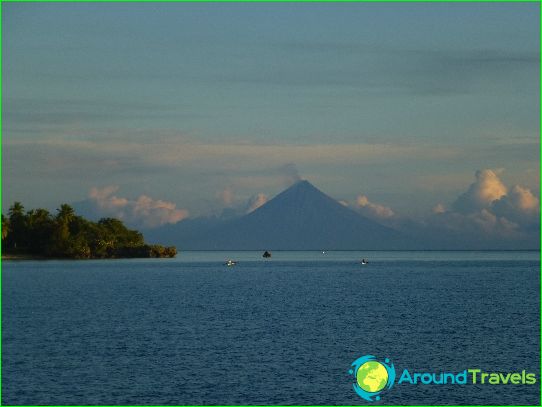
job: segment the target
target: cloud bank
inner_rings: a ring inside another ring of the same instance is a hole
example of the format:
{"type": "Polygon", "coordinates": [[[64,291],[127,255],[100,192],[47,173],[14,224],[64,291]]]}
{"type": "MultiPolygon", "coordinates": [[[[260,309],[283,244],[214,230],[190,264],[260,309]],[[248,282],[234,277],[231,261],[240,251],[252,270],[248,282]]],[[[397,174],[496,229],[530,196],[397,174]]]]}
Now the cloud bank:
{"type": "Polygon", "coordinates": [[[104,217],[114,217],[124,221],[131,226],[147,228],[154,228],[163,225],[176,223],[188,217],[188,211],[184,209],[177,209],[175,203],[152,198],[146,195],[140,195],[137,199],[133,200],[115,195],[119,188],[116,186],[107,186],[102,188],[93,187],[90,191],[88,201],[93,211],[97,216],[104,217]]]}
{"type": "Polygon", "coordinates": [[[361,213],[369,217],[379,219],[384,219],[393,217],[395,215],[394,211],[390,208],[383,205],[371,202],[369,200],[365,195],[359,195],[356,199],[356,207],[359,211],[361,213]]]}
{"type": "Polygon", "coordinates": [[[530,230],[539,223],[539,200],[528,188],[518,185],[507,188],[498,176],[499,171],[485,169],[476,172],[476,181],[471,184],[466,192],[459,196],[453,204],[450,213],[457,213],[473,219],[486,226],[493,225],[499,225],[510,230],[521,231],[526,229],[530,230]]]}
{"type": "MultiPolygon", "coordinates": [[[[539,247],[540,215],[539,198],[527,187],[519,185],[506,186],[500,177],[502,171],[491,169],[476,170],[474,181],[460,195],[449,204],[439,202],[421,218],[415,219],[404,217],[388,206],[370,200],[366,194],[358,194],[353,201],[339,200],[340,204],[346,206],[359,213],[384,225],[395,229],[417,242],[420,247],[431,249],[535,249],[539,247]]],[[[175,203],[152,198],[146,195],[141,195],[136,199],[131,199],[117,195],[118,186],[107,186],[102,188],[93,187],[85,203],[91,207],[92,213],[98,217],[116,217],[135,227],[153,228],[168,224],[174,224],[188,217],[188,212],[184,209],[177,209],[175,203]]],[[[245,215],[254,211],[268,202],[269,198],[265,193],[259,192],[246,198],[239,195],[233,186],[228,186],[215,194],[223,209],[218,218],[224,220],[245,215]]]]}
{"type": "Polygon", "coordinates": [[[499,176],[503,170],[484,169],[476,171],[474,182],[448,206],[438,202],[422,219],[414,220],[400,216],[390,208],[384,205],[370,201],[366,195],[359,194],[353,204],[343,200],[338,202],[384,225],[398,230],[420,242],[422,246],[429,248],[442,248],[451,249],[472,248],[497,249],[504,248],[527,249],[538,248],[540,225],[539,219],[540,213],[539,199],[528,188],[518,185],[507,187],[499,176]]]}
{"type": "Polygon", "coordinates": [[[442,241],[444,245],[470,245],[487,248],[513,247],[519,249],[531,249],[539,247],[540,213],[539,200],[528,188],[518,185],[507,187],[499,177],[502,170],[483,169],[475,172],[475,181],[451,205],[449,210],[441,203],[437,204],[433,209],[431,214],[424,220],[417,232],[436,241],[442,241]]]}

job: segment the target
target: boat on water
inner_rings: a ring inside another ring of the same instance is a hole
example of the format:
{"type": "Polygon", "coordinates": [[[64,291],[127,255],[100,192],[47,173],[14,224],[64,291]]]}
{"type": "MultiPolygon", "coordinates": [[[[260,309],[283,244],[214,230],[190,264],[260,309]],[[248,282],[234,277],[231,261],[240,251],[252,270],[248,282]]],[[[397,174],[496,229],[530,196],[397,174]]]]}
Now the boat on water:
{"type": "Polygon", "coordinates": [[[365,265],[369,263],[367,259],[362,259],[361,262],[362,265],[365,265]]]}
{"type": "Polygon", "coordinates": [[[262,257],[266,258],[270,258],[272,256],[271,253],[266,250],[263,254],[262,257]]]}
{"type": "Polygon", "coordinates": [[[236,265],[237,263],[236,261],[229,259],[229,261],[228,259],[226,263],[223,264],[229,267],[236,265]]]}

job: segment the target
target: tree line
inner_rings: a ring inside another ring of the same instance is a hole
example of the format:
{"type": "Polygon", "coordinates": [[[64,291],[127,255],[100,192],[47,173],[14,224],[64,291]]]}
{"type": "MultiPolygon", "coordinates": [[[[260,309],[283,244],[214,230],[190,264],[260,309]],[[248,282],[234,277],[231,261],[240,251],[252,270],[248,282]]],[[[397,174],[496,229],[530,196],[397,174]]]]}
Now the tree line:
{"type": "Polygon", "coordinates": [[[2,214],[1,221],[1,230],[2,252],[6,254],[31,255],[52,258],[93,259],[108,258],[156,257],[174,257],[177,252],[176,247],[168,247],[146,244],[142,234],[135,230],[128,229],[120,220],[113,218],[102,218],[97,222],[93,222],[78,216],[70,205],[62,204],[55,215],[44,209],[33,209],[25,212],[23,205],[19,202],[15,202],[9,209],[7,217],[2,214]]]}

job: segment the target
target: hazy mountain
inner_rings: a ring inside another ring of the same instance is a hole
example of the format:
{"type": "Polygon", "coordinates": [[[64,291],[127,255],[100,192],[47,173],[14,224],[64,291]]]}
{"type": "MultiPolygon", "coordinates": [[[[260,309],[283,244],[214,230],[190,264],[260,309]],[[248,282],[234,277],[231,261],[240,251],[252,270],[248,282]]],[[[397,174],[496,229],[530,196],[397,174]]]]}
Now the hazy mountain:
{"type": "Polygon", "coordinates": [[[299,181],[253,212],[235,219],[224,221],[217,218],[202,218],[183,221],[175,225],[171,225],[148,231],[144,236],[150,241],[155,241],[165,244],[174,244],[181,250],[315,250],[396,249],[407,248],[412,245],[397,232],[379,224],[342,205],[316,188],[307,181],[299,181]]]}

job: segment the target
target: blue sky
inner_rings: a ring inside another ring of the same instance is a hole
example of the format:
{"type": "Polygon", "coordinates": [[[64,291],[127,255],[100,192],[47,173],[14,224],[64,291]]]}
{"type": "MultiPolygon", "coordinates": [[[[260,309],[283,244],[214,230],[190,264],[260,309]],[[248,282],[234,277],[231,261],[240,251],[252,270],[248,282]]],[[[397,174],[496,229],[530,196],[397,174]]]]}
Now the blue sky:
{"type": "Polygon", "coordinates": [[[74,202],[87,198],[91,190],[117,185],[116,197],[135,201],[142,195],[175,205],[193,216],[220,211],[223,207],[239,205],[259,193],[271,198],[299,174],[333,197],[353,203],[361,195],[404,216],[423,218],[438,203],[448,208],[475,180],[476,170],[492,169],[509,189],[518,184],[539,196],[539,4],[512,4],[373,4],[369,3],[315,4],[151,4],[71,4],[3,3],[2,7],[3,109],[3,207],[18,199],[28,206],[55,208],[61,201],[74,202]]]}

